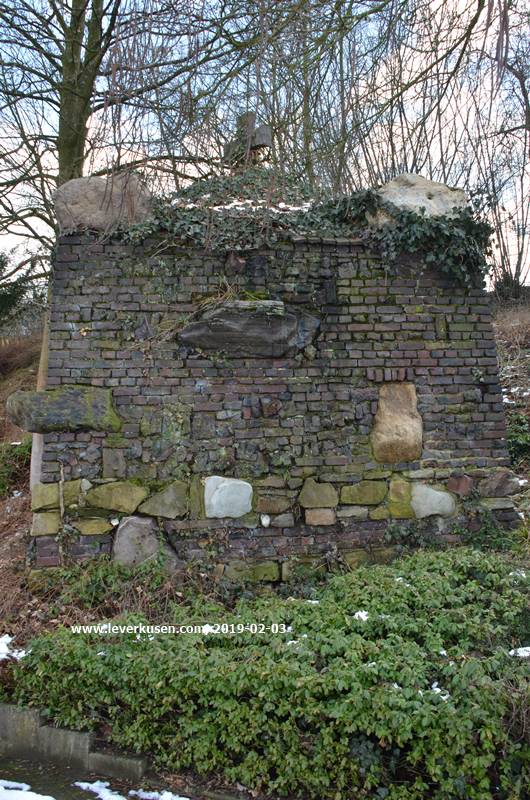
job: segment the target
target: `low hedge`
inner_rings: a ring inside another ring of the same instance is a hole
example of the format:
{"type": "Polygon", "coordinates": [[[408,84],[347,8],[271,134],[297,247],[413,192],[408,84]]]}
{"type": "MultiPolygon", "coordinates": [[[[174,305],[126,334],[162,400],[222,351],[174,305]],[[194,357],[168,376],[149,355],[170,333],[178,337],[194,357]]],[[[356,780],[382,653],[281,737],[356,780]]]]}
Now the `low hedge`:
{"type": "Polygon", "coordinates": [[[57,724],[85,730],[108,726],[115,744],[152,754],[159,766],[219,777],[271,795],[310,798],[348,798],[506,800],[522,799],[530,778],[528,660],[508,655],[511,648],[530,644],[528,605],[530,582],[525,571],[498,555],[457,548],[447,552],[420,552],[385,566],[368,567],[332,578],[325,586],[313,590],[311,599],[268,596],[240,601],[232,611],[205,599],[172,607],[173,621],[180,623],[284,623],[292,629],[285,633],[216,635],[187,634],[136,639],[134,635],[104,638],[61,630],[33,641],[29,655],[14,666],[14,697],[22,704],[40,706],[57,724]]]}

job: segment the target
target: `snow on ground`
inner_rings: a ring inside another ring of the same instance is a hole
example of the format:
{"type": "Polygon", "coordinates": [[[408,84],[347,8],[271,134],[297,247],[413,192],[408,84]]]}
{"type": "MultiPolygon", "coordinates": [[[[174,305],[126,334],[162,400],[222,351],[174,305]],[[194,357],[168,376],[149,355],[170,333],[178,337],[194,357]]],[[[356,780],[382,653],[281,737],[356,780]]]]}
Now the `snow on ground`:
{"type": "Polygon", "coordinates": [[[525,647],[521,647],[516,649],[509,650],[509,655],[522,658],[530,658],[530,646],[525,647]]]}
{"type": "MultiPolygon", "coordinates": [[[[86,782],[75,782],[73,785],[85,791],[95,794],[99,800],[127,800],[124,796],[112,790],[110,786],[109,782],[97,781],[92,783],[86,782]]],[[[190,800],[190,798],[180,796],[169,791],[155,792],[157,791],[129,790],[129,797],[136,797],[142,800],[190,800]]]]}
{"type": "Polygon", "coordinates": [[[24,650],[10,650],[10,644],[13,637],[7,634],[0,636],[0,661],[9,658],[7,657],[12,657],[18,660],[22,658],[27,654],[24,650]]]}
{"type": "Polygon", "coordinates": [[[23,783],[19,783],[2,779],[0,782],[0,800],[54,800],[56,799],[45,795],[41,795],[31,791],[31,787],[27,784],[23,783]]]}

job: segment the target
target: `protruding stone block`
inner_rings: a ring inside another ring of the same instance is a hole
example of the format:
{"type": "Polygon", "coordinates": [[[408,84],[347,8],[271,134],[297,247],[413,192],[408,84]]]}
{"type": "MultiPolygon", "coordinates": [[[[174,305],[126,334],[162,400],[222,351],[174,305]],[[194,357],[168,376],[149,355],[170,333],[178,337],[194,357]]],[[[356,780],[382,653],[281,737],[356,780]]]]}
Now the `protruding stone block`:
{"type": "MultiPolygon", "coordinates": [[[[32,511],[42,511],[60,508],[60,483],[36,483],[31,490],[31,505],[32,511]]],[[[65,509],[77,504],[82,490],[82,479],[76,479],[78,480],[66,481],[62,484],[63,501],[65,509]]]]}
{"type": "Polygon", "coordinates": [[[318,318],[305,314],[288,311],[281,301],[258,300],[260,301],[233,301],[224,303],[203,313],[201,318],[184,327],[178,334],[179,341],[207,351],[222,351],[234,357],[279,357],[303,348],[310,343],[320,324],[318,318]]]}
{"type": "Polygon", "coordinates": [[[280,578],[280,566],[278,562],[273,561],[249,562],[241,560],[242,561],[233,561],[226,565],[223,576],[231,580],[246,581],[253,583],[264,581],[278,581],[280,578]]]}
{"type": "Polygon", "coordinates": [[[374,428],[371,435],[371,440],[374,456],[377,461],[384,463],[391,463],[410,462],[420,458],[422,450],[422,419],[417,410],[416,390],[414,384],[408,383],[391,383],[380,386],[379,399],[374,428]]]}
{"type": "Polygon", "coordinates": [[[98,486],[90,490],[86,496],[87,503],[92,507],[112,510],[123,513],[130,514],[136,510],[142,501],[146,499],[148,492],[146,489],[131,482],[123,481],[118,481],[98,486]]]}
{"type": "Polygon", "coordinates": [[[333,508],[337,506],[339,501],[338,494],[334,486],[329,483],[319,483],[312,478],[307,478],[299,495],[299,502],[302,507],[307,508],[333,508]]]}
{"type": "Polygon", "coordinates": [[[341,503],[353,505],[377,505],[383,501],[387,493],[387,486],[386,482],[380,481],[363,480],[356,484],[342,487],[341,492],[341,503]]]}
{"type": "Polygon", "coordinates": [[[75,528],[83,535],[101,535],[109,532],[114,528],[111,522],[101,518],[88,518],[84,519],[79,519],[72,523],[75,528]]]}
{"type": "Polygon", "coordinates": [[[6,410],[10,420],[24,430],[39,433],[59,431],[118,431],[121,427],[121,421],[113,407],[111,390],[102,388],[80,385],[65,385],[40,391],[17,391],[7,399],[6,410]]]}
{"type": "Polygon", "coordinates": [[[89,177],[72,179],[63,184],[57,191],[55,197],[55,211],[61,234],[85,230],[110,231],[122,222],[129,224],[143,220],[150,215],[152,207],[151,194],[142,183],[138,175],[130,172],[124,172],[108,177],[89,177]]]}
{"type": "Polygon", "coordinates": [[[423,518],[436,515],[446,517],[452,516],[455,512],[456,508],[456,504],[452,495],[445,491],[435,489],[425,484],[414,484],[412,488],[411,505],[417,518],[423,518]]]}
{"type": "Polygon", "coordinates": [[[242,480],[217,476],[210,476],[204,480],[204,500],[206,517],[215,518],[235,518],[243,516],[252,510],[252,498],[253,492],[251,484],[242,480]]]}
{"type": "Polygon", "coordinates": [[[142,504],[139,508],[140,512],[148,515],[170,519],[174,519],[185,515],[188,507],[188,487],[186,483],[178,480],[173,482],[163,490],[155,494],[142,504]]]}

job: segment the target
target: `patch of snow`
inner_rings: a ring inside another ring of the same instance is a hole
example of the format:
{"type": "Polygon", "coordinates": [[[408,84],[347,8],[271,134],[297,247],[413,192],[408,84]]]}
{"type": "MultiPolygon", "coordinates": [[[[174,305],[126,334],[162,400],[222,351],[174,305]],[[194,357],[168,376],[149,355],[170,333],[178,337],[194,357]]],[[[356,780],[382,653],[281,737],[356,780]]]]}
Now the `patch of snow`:
{"type": "Polygon", "coordinates": [[[10,644],[13,638],[10,635],[6,634],[0,637],[0,660],[4,660],[10,657],[14,658],[18,660],[22,658],[27,654],[25,650],[10,650],[10,644]]]}
{"type": "Polygon", "coordinates": [[[80,781],[73,784],[73,785],[85,791],[95,794],[101,800],[125,800],[124,796],[110,789],[110,783],[105,781],[85,782],[80,781]]]}
{"type": "Polygon", "coordinates": [[[446,701],[450,698],[450,694],[445,690],[443,690],[440,686],[439,688],[438,682],[434,682],[431,686],[431,691],[436,694],[440,695],[441,699],[445,701],[446,701]]]}
{"type": "Polygon", "coordinates": [[[363,621],[367,621],[369,616],[368,612],[364,610],[361,610],[354,613],[354,619],[363,621]]]}
{"type": "Polygon", "coordinates": [[[438,654],[444,657],[447,656],[447,653],[445,649],[441,649],[438,654]]]}
{"type": "Polygon", "coordinates": [[[530,646],[525,646],[527,647],[522,647],[510,650],[508,655],[522,658],[530,658],[530,646]]]}
{"type": "Polygon", "coordinates": [[[313,600],[310,599],[306,600],[306,603],[316,605],[320,603],[320,601],[318,600],[313,600]]]}
{"type": "Polygon", "coordinates": [[[526,572],[520,568],[509,573],[510,578],[511,577],[522,578],[526,578],[526,572]]]}
{"type": "Polygon", "coordinates": [[[7,780],[0,780],[0,800],[55,800],[55,798],[47,795],[43,795],[30,791],[31,788],[28,784],[15,782],[7,780]]]}
{"type": "Polygon", "coordinates": [[[519,479],[519,481],[518,481],[520,486],[524,486],[524,485],[528,484],[528,480],[526,479],[519,479]]]}
{"type": "Polygon", "coordinates": [[[294,645],[298,643],[298,640],[288,640],[286,644],[290,646],[290,645],[294,645]]]}
{"type": "Polygon", "coordinates": [[[168,790],[160,792],[139,790],[132,790],[128,792],[130,796],[137,797],[141,800],[191,800],[189,798],[174,794],[168,790]]]}
{"type": "Polygon", "coordinates": [[[23,791],[29,791],[31,787],[27,783],[22,783],[5,780],[0,779],[0,788],[9,789],[15,789],[23,791]]]}

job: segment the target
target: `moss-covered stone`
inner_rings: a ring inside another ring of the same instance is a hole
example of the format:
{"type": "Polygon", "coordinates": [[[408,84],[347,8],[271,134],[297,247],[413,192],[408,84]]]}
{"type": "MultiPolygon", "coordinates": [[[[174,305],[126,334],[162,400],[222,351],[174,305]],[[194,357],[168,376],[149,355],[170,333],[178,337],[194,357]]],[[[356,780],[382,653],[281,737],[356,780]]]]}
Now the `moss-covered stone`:
{"type": "Polygon", "coordinates": [[[341,490],[341,503],[352,505],[377,505],[383,501],[387,493],[387,484],[383,481],[363,480],[356,484],[348,486],[343,486],[341,490]]]}
{"type": "Polygon", "coordinates": [[[256,509],[258,513],[271,514],[275,515],[288,511],[291,507],[291,502],[288,497],[275,495],[260,495],[257,499],[256,509]]]}
{"type": "Polygon", "coordinates": [[[38,594],[45,592],[47,592],[55,586],[57,581],[60,569],[53,567],[47,567],[45,568],[29,570],[26,576],[26,582],[30,592],[38,594]]]}
{"type": "Polygon", "coordinates": [[[337,506],[339,501],[338,494],[334,486],[328,483],[319,483],[313,478],[307,478],[304,483],[302,490],[299,496],[299,502],[302,507],[307,508],[333,508],[337,506]]]}
{"type": "Polygon", "coordinates": [[[399,519],[414,518],[414,512],[411,505],[412,492],[410,483],[401,479],[395,479],[390,482],[388,497],[388,507],[391,517],[399,519]]]}
{"type": "Polygon", "coordinates": [[[133,513],[148,495],[148,491],[144,488],[128,481],[119,481],[101,485],[94,488],[89,491],[86,496],[86,500],[89,505],[98,508],[108,509],[128,514],[133,513]]]}
{"type": "MultiPolygon", "coordinates": [[[[41,511],[60,508],[60,483],[38,483],[33,486],[31,493],[31,507],[32,511],[41,511]]],[[[82,479],[78,479],[71,481],[65,481],[62,485],[64,507],[67,508],[78,503],[82,488],[82,479]]]]}
{"type": "Polygon", "coordinates": [[[287,581],[312,571],[320,573],[324,570],[324,564],[321,556],[311,555],[301,555],[289,559],[281,563],[281,581],[287,581]]]}
{"type": "Polygon", "coordinates": [[[384,520],[389,518],[390,514],[389,510],[386,506],[382,505],[371,509],[369,513],[369,518],[372,520],[384,520]]]}
{"type": "Polygon", "coordinates": [[[34,513],[32,522],[31,533],[32,536],[45,536],[54,535],[59,532],[61,525],[61,519],[59,511],[47,511],[47,512],[34,513]]]}
{"type": "Polygon", "coordinates": [[[87,518],[85,519],[79,519],[72,523],[75,528],[83,535],[101,535],[109,532],[113,529],[113,525],[108,520],[100,518],[87,518]]]}
{"type": "Polygon", "coordinates": [[[113,406],[111,390],[92,386],[66,385],[40,391],[17,391],[9,397],[6,406],[7,413],[11,420],[24,430],[39,433],[59,431],[120,431],[122,423],[113,406]]]}
{"type": "Polygon", "coordinates": [[[148,515],[170,519],[184,516],[187,512],[188,508],[188,488],[187,484],[181,481],[174,481],[163,490],[155,494],[139,506],[139,512],[148,515]]]}
{"type": "Polygon", "coordinates": [[[280,566],[278,562],[271,561],[251,562],[240,560],[242,561],[233,561],[227,564],[224,573],[224,577],[236,581],[256,583],[263,581],[278,581],[280,578],[280,566]]]}
{"type": "Polygon", "coordinates": [[[205,518],[204,493],[204,486],[200,476],[196,475],[191,480],[189,488],[189,510],[191,519],[201,519],[205,518]]]}

